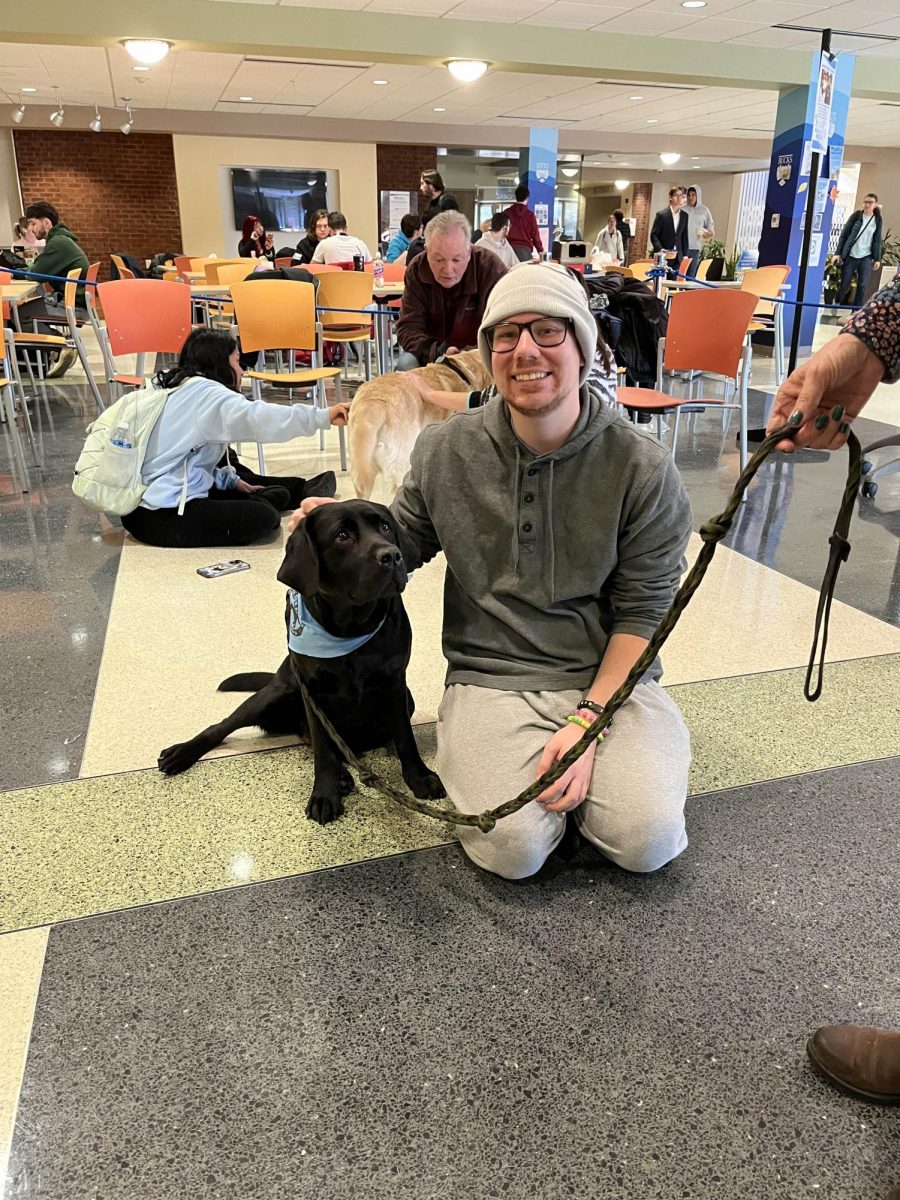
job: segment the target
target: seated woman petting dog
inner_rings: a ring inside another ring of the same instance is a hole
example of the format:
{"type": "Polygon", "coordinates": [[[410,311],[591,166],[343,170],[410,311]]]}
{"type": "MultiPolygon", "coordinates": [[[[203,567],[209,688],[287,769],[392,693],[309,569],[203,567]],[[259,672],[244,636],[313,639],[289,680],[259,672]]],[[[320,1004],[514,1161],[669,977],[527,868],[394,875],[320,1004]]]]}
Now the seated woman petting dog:
{"type": "Polygon", "coordinates": [[[348,406],[342,403],[323,410],[300,404],[285,406],[249,400],[240,393],[241,371],[237,342],[226,332],[199,328],[185,340],[176,367],[158,372],[154,379],[155,386],[172,390],[149,440],[141,472],[146,488],[139,507],[121,518],[124,528],[142,543],[166,547],[197,547],[246,545],[277,530],[281,522],[280,513],[309,496],[333,496],[337,485],[332,471],[311,479],[258,477],[229,457],[229,441],[284,442],[300,436],[309,436],[331,425],[346,425],[348,406]]]}
{"type": "MultiPolygon", "coordinates": [[[[547,263],[514,267],[493,286],[478,336],[479,350],[496,383],[497,395],[467,418],[428,425],[413,449],[410,471],[391,506],[411,570],[443,550],[448,563],[444,594],[443,645],[449,668],[438,718],[438,773],[457,808],[475,814],[515,796],[579,740],[640,656],[677,589],[691,527],[691,509],[669,450],[607,406],[587,383],[597,346],[597,328],[583,289],[563,268],[547,263]]],[[[534,875],[563,837],[567,812],[580,832],[605,856],[629,871],[652,872],[680,854],[687,845],[684,816],[690,748],[688,734],[677,706],[658,684],[662,668],[657,660],[617,714],[602,745],[595,744],[531,804],[501,821],[490,834],[461,826],[457,833],[464,850],[477,865],[509,879],[534,875]]],[[[307,500],[291,520],[292,527],[317,506],[331,500],[307,500]]]]}

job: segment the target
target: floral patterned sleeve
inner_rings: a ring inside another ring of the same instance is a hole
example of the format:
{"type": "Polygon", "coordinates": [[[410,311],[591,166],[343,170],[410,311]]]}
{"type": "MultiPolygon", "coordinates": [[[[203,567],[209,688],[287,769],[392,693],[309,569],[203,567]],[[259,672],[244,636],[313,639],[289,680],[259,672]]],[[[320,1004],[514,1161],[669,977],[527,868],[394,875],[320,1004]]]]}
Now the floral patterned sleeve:
{"type": "Polygon", "coordinates": [[[861,309],[853,316],[841,333],[850,333],[857,337],[885,363],[884,382],[897,382],[900,378],[900,273],[893,281],[880,291],[861,309]]]}

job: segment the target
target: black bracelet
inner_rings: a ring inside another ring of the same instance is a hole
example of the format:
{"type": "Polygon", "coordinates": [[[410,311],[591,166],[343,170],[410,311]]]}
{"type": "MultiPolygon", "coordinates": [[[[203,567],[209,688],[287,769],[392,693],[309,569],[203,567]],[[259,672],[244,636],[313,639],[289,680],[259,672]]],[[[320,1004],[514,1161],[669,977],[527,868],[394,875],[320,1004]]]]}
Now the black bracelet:
{"type": "MultiPolygon", "coordinates": [[[[581,700],[577,706],[577,709],[583,709],[592,712],[598,716],[605,716],[605,708],[585,698],[581,700]]],[[[611,724],[612,720],[610,719],[607,724],[611,724]]]]}

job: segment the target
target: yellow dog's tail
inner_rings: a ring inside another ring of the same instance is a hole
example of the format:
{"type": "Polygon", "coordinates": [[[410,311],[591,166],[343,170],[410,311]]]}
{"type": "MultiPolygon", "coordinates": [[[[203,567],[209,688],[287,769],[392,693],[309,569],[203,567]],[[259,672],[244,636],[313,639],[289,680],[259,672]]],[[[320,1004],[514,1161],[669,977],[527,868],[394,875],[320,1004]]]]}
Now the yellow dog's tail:
{"type": "Polygon", "coordinates": [[[369,499],[380,469],[376,459],[378,440],[385,418],[384,406],[380,404],[365,404],[358,406],[351,404],[348,426],[349,450],[349,470],[358,499],[369,499]]]}

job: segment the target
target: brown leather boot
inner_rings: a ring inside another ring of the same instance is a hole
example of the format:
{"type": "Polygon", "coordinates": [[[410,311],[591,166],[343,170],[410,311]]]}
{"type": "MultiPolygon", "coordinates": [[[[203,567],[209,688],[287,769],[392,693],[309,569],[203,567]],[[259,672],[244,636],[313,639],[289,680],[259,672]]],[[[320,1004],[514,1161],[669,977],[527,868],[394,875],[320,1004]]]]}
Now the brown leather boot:
{"type": "Polygon", "coordinates": [[[882,1104],[900,1104],[900,1031],[848,1024],[821,1027],[811,1036],[807,1044],[807,1053],[815,1068],[830,1082],[839,1088],[859,1098],[882,1104]]]}

